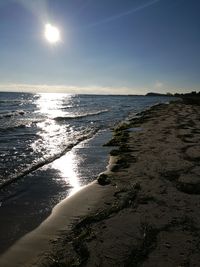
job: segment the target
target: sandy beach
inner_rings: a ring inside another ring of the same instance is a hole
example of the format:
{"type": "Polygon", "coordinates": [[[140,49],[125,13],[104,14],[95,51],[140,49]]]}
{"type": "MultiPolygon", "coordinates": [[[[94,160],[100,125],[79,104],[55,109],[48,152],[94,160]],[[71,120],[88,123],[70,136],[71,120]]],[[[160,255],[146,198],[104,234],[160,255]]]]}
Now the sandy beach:
{"type": "Polygon", "coordinates": [[[188,105],[181,102],[173,102],[169,104],[159,104],[131,119],[120,124],[113,132],[113,139],[106,145],[119,146],[111,151],[110,161],[107,172],[100,174],[97,181],[86,187],[70,198],[65,200],[54,209],[50,217],[35,230],[14,244],[0,259],[0,266],[4,267],[13,266],[85,266],[89,267],[100,266],[132,266],[155,267],[160,266],[164,267],[173,266],[200,266],[199,246],[200,242],[200,132],[200,105],[188,105]]]}
{"type": "Polygon", "coordinates": [[[200,1],[162,0],[103,0],[99,1],[85,0],[68,1],[60,0],[0,0],[0,30],[1,34],[0,87],[0,267],[200,267],[200,67],[200,22],[199,17],[200,1]]]}

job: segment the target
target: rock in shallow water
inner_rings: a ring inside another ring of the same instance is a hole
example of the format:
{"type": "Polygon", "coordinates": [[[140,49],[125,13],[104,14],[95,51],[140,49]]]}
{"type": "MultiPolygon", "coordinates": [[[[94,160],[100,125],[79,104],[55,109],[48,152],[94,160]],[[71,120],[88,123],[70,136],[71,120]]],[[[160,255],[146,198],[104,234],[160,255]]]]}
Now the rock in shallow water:
{"type": "Polygon", "coordinates": [[[103,173],[104,174],[100,174],[97,180],[100,185],[106,185],[110,184],[111,180],[110,182],[110,179],[107,174],[103,173]]]}

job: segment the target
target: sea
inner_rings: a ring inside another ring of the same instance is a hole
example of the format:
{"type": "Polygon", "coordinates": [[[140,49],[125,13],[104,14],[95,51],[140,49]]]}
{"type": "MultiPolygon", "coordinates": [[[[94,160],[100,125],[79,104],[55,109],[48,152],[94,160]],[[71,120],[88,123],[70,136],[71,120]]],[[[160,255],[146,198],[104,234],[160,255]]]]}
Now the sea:
{"type": "Polygon", "coordinates": [[[98,174],[104,171],[108,163],[110,147],[102,146],[112,137],[112,129],[121,121],[133,117],[138,113],[156,104],[168,102],[172,98],[157,96],[93,95],[81,95],[54,93],[20,93],[0,92],[0,238],[0,253],[2,253],[21,237],[35,228],[49,216],[54,206],[62,200],[78,191],[82,187],[97,178],[98,174]]]}

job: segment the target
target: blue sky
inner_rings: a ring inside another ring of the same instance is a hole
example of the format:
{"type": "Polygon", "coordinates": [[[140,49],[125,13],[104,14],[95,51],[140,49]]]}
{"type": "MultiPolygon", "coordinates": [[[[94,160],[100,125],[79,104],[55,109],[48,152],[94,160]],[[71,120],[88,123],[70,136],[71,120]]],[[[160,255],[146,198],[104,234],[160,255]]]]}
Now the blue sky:
{"type": "Polygon", "coordinates": [[[87,93],[142,94],[149,91],[162,92],[184,92],[194,90],[199,91],[200,83],[199,75],[200,71],[200,22],[199,18],[200,10],[200,0],[55,0],[0,0],[0,90],[23,91],[49,91],[76,93],[87,93]],[[48,43],[44,37],[44,29],[45,23],[51,23],[59,28],[61,33],[61,41],[55,45],[48,43]]]}

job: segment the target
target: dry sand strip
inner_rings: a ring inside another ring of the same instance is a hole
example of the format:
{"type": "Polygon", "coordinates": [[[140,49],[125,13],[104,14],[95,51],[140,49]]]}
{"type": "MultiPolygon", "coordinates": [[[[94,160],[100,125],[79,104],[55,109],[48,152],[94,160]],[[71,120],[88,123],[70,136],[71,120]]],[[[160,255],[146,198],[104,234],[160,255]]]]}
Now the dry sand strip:
{"type": "MultiPolygon", "coordinates": [[[[105,267],[120,266],[166,267],[177,266],[200,266],[200,128],[200,106],[178,103],[162,104],[156,106],[125,123],[121,124],[114,132],[114,136],[108,145],[119,145],[118,149],[111,151],[110,163],[108,173],[99,176],[98,180],[101,185],[93,184],[72,197],[70,202],[64,202],[65,211],[61,216],[61,210],[57,209],[54,219],[43,223],[48,229],[46,239],[52,239],[54,232],[54,239],[43,245],[38,238],[37,245],[40,249],[40,254],[30,244],[29,251],[30,261],[25,256],[27,251],[15,252],[23,245],[24,239],[21,240],[2,256],[2,260],[7,261],[8,265],[3,265],[0,260],[0,266],[21,266],[58,267],[85,266],[90,267],[101,266],[105,267]],[[69,226],[69,219],[71,207],[76,207],[79,211],[72,214],[73,220],[78,219],[70,231],[69,226]],[[17,265],[19,256],[25,261],[22,265],[17,265]],[[58,233],[58,228],[62,229],[59,238],[55,238],[58,233]],[[53,224],[54,230],[50,231],[53,224]]],[[[32,241],[34,235],[41,238],[42,232],[37,230],[27,238],[32,241]]]]}

